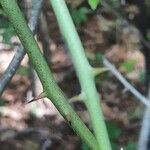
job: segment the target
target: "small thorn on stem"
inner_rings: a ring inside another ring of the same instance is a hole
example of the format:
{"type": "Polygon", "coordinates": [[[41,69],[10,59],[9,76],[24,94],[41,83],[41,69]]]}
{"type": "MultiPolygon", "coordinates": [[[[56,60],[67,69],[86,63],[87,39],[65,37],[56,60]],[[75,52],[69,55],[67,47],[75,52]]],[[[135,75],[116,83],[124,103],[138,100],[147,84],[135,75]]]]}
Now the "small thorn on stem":
{"type": "Polygon", "coordinates": [[[41,94],[34,98],[28,101],[27,104],[31,103],[32,102],[39,100],[46,97],[46,96],[45,92],[42,92],[41,94]]]}

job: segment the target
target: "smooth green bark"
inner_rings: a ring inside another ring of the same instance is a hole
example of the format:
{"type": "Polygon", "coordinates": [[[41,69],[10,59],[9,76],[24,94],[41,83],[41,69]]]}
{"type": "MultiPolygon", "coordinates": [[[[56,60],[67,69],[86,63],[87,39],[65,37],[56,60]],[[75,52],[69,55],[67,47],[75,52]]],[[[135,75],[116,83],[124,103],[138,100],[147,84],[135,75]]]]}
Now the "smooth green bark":
{"type": "Polygon", "coordinates": [[[65,40],[68,46],[72,59],[73,62],[81,85],[82,91],[85,94],[86,98],[86,102],[91,118],[91,120],[94,132],[97,140],[99,144],[99,149],[104,150],[111,150],[111,147],[107,132],[106,126],[105,124],[103,115],[101,110],[100,107],[99,99],[95,85],[93,73],[92,75],[92,69],[89,64],[86,58],[84,51],[84,49],[81,42],[70,15],[68,9],[64,0],[50,0],[50,2],[52,6],[56,16],[60,29],[65,40]]]}
{"type": "Polygon", "coordinates": [[[74,111],[67,101],[65,97],[60,89],[55,82],[51,72],[50,71],[48,66],[40,51],[39,47],[33,36],[31,31],[27,25],[23,16],[15,0],[0,0],[0,4],[1,4],[8,17],[12,24],[24,47],[25,48],[30,60],[40,79],[42,83],[44,91],[49,99],[51,100],[61,114],[67,121],[74,130],[80,137],[91,149],[98,150],[98,145],[96,140],[92,133],[89,130],[74,111]]]}

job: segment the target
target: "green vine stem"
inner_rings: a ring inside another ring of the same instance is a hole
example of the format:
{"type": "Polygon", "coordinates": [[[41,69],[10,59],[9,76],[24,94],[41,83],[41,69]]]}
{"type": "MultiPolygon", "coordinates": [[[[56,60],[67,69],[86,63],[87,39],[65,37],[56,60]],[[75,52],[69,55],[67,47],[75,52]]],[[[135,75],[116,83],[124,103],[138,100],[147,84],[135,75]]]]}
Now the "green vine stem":
{"type": "Polygon", "coordinates": [[[90,148],[95,150],[99,150],[97,141],[93,135],[85,125],[74,111],[67,101],[65,97],[60,89],[57,85],[54,79],[44,58],[43,57],[39,47],[33,36],[31,31],[27,25],[27,24],[16,2],[16,0],[0,0],[0,3],[12,24],[23,45],[26,50],[30,60],[40,79],[43,86],[44,91],[49,99],[51,100],[56,107],[60,113],[67,121],[70,125],[80,137],[90,148]]]}
{"type": "Polygon", "coordinates": [[[76,69],[79,80],[81,85],[82,91],[85,94],[87,107],[91,117],[91,120],[94,132],[99,145],[99,149],[104,150],[111,150],[110,142],[108,136],[106,127],[104,119],[102,112],[100,108],[99,97],[96,90],[92,69],[88,62],[84,52],[84,49],[74,25],[71,17],[65,2],[64,0],[50,0],[52,6],[56,16],[60,29],[65,40],[68,46],[72,59],[73,62],[76,69]]]}

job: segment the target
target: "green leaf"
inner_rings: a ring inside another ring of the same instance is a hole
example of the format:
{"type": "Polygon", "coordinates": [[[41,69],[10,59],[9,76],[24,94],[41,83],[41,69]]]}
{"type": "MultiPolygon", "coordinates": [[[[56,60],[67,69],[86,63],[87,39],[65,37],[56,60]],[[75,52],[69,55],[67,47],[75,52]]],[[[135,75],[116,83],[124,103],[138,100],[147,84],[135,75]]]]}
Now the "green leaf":
{"type": "Polygon", "coordinates": [[[143,113],[143,109],[140,107],[136,107],[133,112],[129,113],[129,118],[130,120],[139,119],[142,117],[143,113]]]}
{"type": "Polygon", "coordinates": [[[85,7],[81,7],[81,8],[76,9],[78,8],[73,8],[70,10],[72,18],[76,26],[79,26],[87,21],[87,16],[90,12],[90,10],[89,9],[85,7]]]}
{"type": "Polygon", "coordinates": [[[12,42],[10,41],[12,37],[13,36],[15,35],[14,29],[11,24],[5,16],[4,18],[3,12],[0,8],[0,34],[3,38],[3,41],[8,44],[9,44],[12,42]]]}
{"type": "Polygon", "coordinates": [[[125,150],[135,150],[136,148],[136,143],[132,141],[129,141],[126,147],[125,146],[125,150]]]}
{"type": "Polygon", "coordinates": [[[120,136],[122,131],[121,130],[117,125],[115,122],[107,122],[106,124],[108,132],[110,139],[116,139],[120,136]]]}
{"type": "Polygon", "coordinates": [[[4,31],[2,35],[3,35],[3,39],[5,42],[6,43],[10,44],[12,42],[10,41],[13,35],[14,37],[15,34],[14,29],[11,27],[8,28],[4,29],[4,31]]]}
{"type": "Polygon", "coordinates": [[[0,99],[0,107],[3,106],[7,105],[6,104],[6,101],[4,99],[0,99]]]}
{"type": "Polygon", "coordinates": [[[82,143],[80,149],[81,150],[89,150],[89,147],[84,143],[82,143]]]}
{"type": "Polygon", "coordinates": [[[95,55],[95,58],[96,64],[100,65],[103,64],[103,54],[99,52],[98,51],[95,55]]]}
{"type": "Polygon", "coordinates": [[[5,14],[3,10],[1,8],[0,10],[0,15],[4,15],[5,14]]]}
{"type": "Polygon", "coordinates": [[[147,38],[150,42],[150,30],[148,30],[147,34],[147,38]]]}
{"type": "Polygon", "coordinates": [[[100,2],[100,0],[88,0],[88,2],[92,9],[95,10],[97,6],[100,2]]]}
{"type": "Polygon", "coordinates": [[[118,149],[118,145],[116,143],[112,142],[111,141],[112,150],[117,150],[118,149]]]}
{"type": "Polygon", "coordinates": [[[123,70],[125,73],[129,73],[132,72],[137,62],[137,60],[131,59],[126,61],[120,65],[119,69],[123,70]]]}
{"type": "Polygon", "coordinates": [[[145,71],[144,70],[140,70],[139,74],[139,78],[140,82],[144,83],[145,79],[145,71]]]}

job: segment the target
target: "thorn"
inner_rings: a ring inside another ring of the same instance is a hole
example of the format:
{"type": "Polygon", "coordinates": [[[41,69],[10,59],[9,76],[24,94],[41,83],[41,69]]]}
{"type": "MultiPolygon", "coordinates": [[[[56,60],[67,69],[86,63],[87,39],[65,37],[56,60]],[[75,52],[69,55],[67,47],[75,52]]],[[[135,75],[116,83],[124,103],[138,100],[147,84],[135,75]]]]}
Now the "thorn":
{"type": "Polygon", "coordinates": [[[105,67],[100,67],[98,68],[92,68],[93,75],[96,76],[104,73],[108,71],[109,71],[109,69],[105,67]]]}
{"type": "Polygon", "coordinates": [[[41,94],[34,98],[28,101],[27,104],[28,104],[35,101],[39,100],[46,97],[46,93],[44,92],[41,93],[41,94]]]}
{"type": "Polygon", "coordinates": [[[81,94],[75,96],[71,98],[69,102],[72,103],[79,101],[84,101],[85,100],[85,96],[84,92],[79,93],[81,94]]]}

